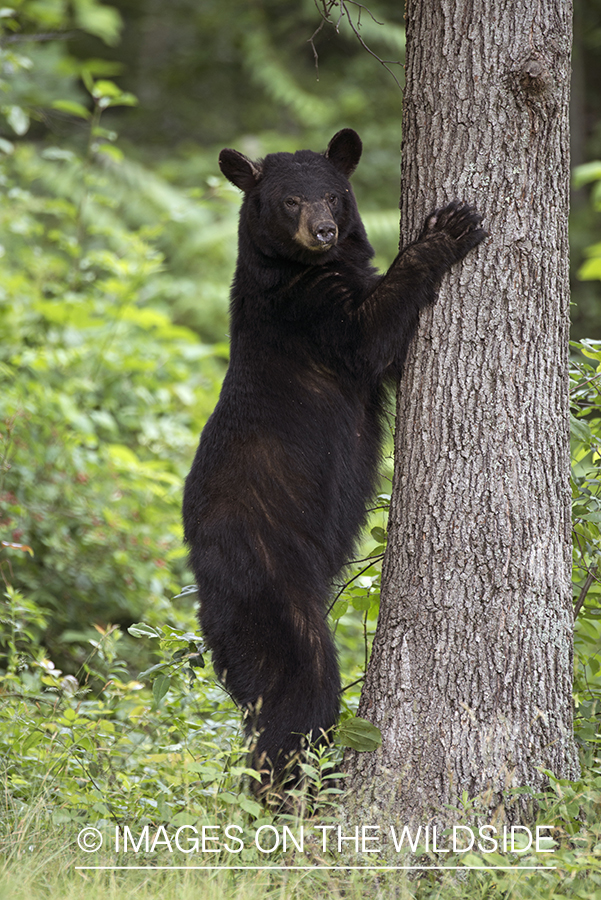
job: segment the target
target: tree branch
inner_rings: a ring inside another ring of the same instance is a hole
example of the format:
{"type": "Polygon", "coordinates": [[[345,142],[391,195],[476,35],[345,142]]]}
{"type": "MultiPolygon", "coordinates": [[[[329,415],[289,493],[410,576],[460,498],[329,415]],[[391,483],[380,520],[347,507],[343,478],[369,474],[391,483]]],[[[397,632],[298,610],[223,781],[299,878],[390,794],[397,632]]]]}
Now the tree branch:
{"type": "Polygon", "coordinates": [[[326,23],[331,24],[338,34],[341,22],[346,18],[353,33],[363,48],[387,70],[394,80],[397,86],[402,89],[400,82],[389,66],[402,64],[397,60],[383,60],[366,44],[360,32],[361,24],[361,14],[364,10],[376,24],[381,25],[385,24],[375,18],[369,9],[355,0],[314,0],[317,10],[323,20],[307,42],[311,45],[315,62],[316,70],[319,71],[318,54],[313,40],[326,23]],[[349,10],[349,5],[356,7],[359,11],[356,25],[351,16],[349,10]],[[331,13],[337,6],[339,10],[339,14],[335,22],[331,13]]]}
{"type": "Polygon", "coordinates": [[[584,603],[589,590],[594,581],[598,581],[597,577],[597,565],[589,571],[586,579],[582,587],[576,604],[574,608],[574,619],[576,619],[584,603]]]}

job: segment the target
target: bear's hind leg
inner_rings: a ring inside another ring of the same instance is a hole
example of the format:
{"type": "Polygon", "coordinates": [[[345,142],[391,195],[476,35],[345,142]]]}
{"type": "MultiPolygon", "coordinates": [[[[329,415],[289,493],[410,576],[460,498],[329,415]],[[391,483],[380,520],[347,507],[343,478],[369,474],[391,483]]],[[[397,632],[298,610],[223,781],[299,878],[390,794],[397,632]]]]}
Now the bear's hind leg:
{"type": "Polygon", "coordinates": [[[212,651],[216,673],[245,713],[245,729],[251,743],[251,764],[264,775],[255,793],[262,794],[285,785],[291,787],[299,778],[298,761],[308,733],[313,743],[326,740],[337,720],[339,708],[340,682],[335,645],[320,602],[300,601],[300,597],[286,597],[280,591],[264,590],[261,597],[245,598],[244,603],[222,598],[221,609],[231,611],[226,620],[220,617],[213,621],[207,605],[201,603],[201,625],[212,651]]]}

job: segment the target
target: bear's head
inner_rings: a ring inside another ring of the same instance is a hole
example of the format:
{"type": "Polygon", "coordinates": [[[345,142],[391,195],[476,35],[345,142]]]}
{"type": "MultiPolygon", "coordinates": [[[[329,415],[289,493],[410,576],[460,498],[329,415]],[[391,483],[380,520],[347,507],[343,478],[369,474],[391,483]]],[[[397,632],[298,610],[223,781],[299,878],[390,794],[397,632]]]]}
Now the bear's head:
{"type": "Polygon", "coordinates": [[[324,155],[306,150],[293,153],[268,154],[264,160],[253,161],[236,150],[226,148],[220,152],[219,162],[222,173],[245,194],[241,217],[241,237],[248,239],[266,256],[298,260],[309,264],[323,262],[338,256],[336,249],[351,234],[364,234],[349,179],[361,158],[362,142],[353,129],[343,129],[332,138],[324,155]]]}

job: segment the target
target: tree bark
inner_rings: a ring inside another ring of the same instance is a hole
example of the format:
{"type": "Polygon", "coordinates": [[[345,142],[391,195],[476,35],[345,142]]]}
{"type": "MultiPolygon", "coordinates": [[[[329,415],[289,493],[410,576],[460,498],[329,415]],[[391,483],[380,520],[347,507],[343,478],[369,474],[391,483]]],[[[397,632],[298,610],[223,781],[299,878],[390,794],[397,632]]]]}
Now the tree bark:
{"type": "Polygon", "coordinates": [[[358,714],[372,721],[383,733],[383,747],[371,753],[350,753],[346,762],[350,785],[362,808],[384,811],[405,822],[448,824],[465,791],[479,802],[479,811],[515,822],[527,815],[524,804],[510,804],[506,789],[544,786],[544,767],[563,777],[576,777],[578,767],[572,732],[572,633],[568,389],[568,306],[569,98],[571,14],[570,0],[515,0],[503,3],[479,0],[406,0],[407,57],[403,120],[401,222],[404,245],[420,232],[425,214],[455,198],[472,201],[483,214],[491,238],[444,279],[437,305],[423,316],[398,395],[395,475],[378,628],[358,714]]]}

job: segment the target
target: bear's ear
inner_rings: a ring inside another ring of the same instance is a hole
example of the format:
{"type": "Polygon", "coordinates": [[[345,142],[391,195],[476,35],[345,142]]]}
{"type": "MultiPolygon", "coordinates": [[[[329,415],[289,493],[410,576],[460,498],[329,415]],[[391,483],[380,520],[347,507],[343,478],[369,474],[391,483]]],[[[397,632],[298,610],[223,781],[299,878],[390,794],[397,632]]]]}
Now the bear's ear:
{"type": "Polygon", "coordinates": [[[251,190],[258,182],[262,176],[262,168],[260,163],[255,163],[239,152],[233,149],[224,149],[220,152],[219,159],[219,165],[222,172],[227,179],[236,186],[245,192],[251,190]]]}
{"type": "Polygon", "coordinates": [[[353,129],[347,128],[336,133],[329,143],[325,156],[332,162],[334,166],[348,178],[353,173],[357,166],[361,157],[362,151],[362,143],[358,134],[353,129]]]}

